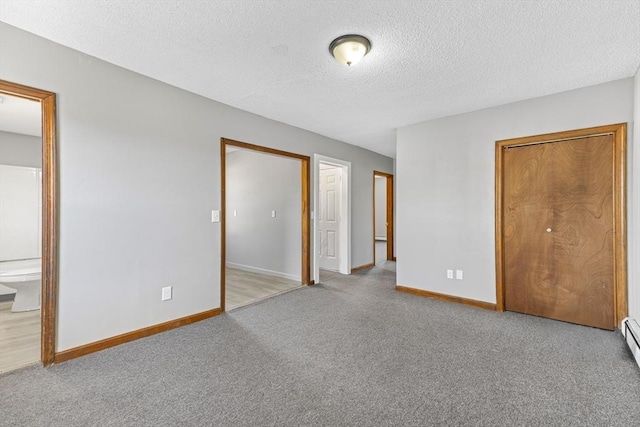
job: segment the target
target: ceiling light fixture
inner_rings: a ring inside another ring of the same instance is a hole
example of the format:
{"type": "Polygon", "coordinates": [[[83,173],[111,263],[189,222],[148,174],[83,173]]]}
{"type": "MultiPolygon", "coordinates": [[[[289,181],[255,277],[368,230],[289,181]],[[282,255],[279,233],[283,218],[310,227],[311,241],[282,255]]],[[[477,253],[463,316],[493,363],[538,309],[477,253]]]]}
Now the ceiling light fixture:
{"type": "Polygon", "coordinates": [[[365,36],[350,34],[352,35],[347,35],[341,36],[332,41],[329,47],[329,50],[334,58],[339,62],[350,66],[355,64],[358,62],[370,51],[371,47],[370,41],[365,36]]]}

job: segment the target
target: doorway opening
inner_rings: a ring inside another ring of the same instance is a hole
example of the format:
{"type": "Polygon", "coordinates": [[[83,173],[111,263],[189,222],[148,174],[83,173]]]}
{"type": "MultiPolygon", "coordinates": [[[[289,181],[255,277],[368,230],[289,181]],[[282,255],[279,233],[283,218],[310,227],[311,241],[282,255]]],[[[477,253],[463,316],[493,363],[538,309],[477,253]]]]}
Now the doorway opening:
{"type": "Polygon", "coordinates": [[[615,329],[627,315],[626,230],[626,123],[501,141],[496,142],[496,226],[497,310],[517,312],[606,329],[615,329]]]}
{"type": "Polygon", "coordinates": [[[228,139],[221,138],[221,240],[221,311],[237,308],[310,284],[309,157],[228,139]]]}
{"type": "MultiPolygon", "coordinates": [[[[39,309],[37,333],[39,342],[39,354],[35,361],[49,367],[55,360],[55,339],[58,257],[57,168],[55,133],[55,94],[50,92],[0,80],[0,97],[7,98],[7,103],[1,103],[3,127],[8,119],[19,125],[11,131],[25,139],[25,132],[16,132],[24,118],[25,111],[35,108],[40,128],[39,137],[40,145],[39,168],[14,164],[29,161],[30,155],[23,144],[15,154],[9,154],[10,139],[15,140],[14,135],[3,137],[3,157],[11,157],[13,165],[2,172],[9,180],[3,180],[3,196],[11,199],[11,205],[21,204],[22,208],[28,205],[34,205],[37,212],[29,211],[23,219],[33,216],[36,220],[34,235],[32,225],[27,226],[10,212],[2,212],[5,219],[18,220],[21,231],[6,245],[2,243],[2,254],[6,259],[1,268],[0,281],[5,288],[16,291],[8,314],[27,316],[39,309]],[[9,112],[4,109],[15,105],[13,100],[27,109],[9,112]],[[11,187],[5,187],[8,181],[19,186],[16,192],[11,187]],[[34,193],[37,200],[24,197],[34,193]],[[21,203],[26,200],[27,205],[21,203]]],[[[5,321],[2,326],[9,326],[5,321]]]]}
{"type": "Polygon", "coordinates": [[[351,183],[351,162],[315,154],[314,159],[314,275],[314,282],[320,282],[320,269],[338,272],[342,274],[351,274],[351,243],[350,239],[351,231],[351,199],[350,195],[351,183]]]}
{"type": "Polygon", "coordinates": [[[374,265],[383,264],[387,261],[396,261],[394,250],[394,213],[393,209],[394,191],[393,175],[384,172],[374,171],[373,176],[373,251],[374,265]]]}

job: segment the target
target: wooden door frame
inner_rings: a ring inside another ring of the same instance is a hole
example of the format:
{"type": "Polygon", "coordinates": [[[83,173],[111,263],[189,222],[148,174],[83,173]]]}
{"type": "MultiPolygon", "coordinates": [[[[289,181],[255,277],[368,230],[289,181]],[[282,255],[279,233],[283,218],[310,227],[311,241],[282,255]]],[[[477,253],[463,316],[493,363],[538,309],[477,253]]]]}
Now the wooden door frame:
{"type": "Polygon", "coordinates": [[[6,81],[0,79],[0,93],[39,102],[41,106],[42,116],[42,240],[41,267],[41,362],[45,368],[54,362],[55,354],[58,282],[58,246],[59,242],[58,217],[58,166],[56,136],[56,97],[54,93],[6,81]]]}
{"type": "Polygon", "coordinates": [[[301,160],[301,233],[302,237],[301,248],[301,283],[304,285],[311,285],[310,258],[310,211],[309,207],[310,189],[310,181],[309,177],[310,169],[310,157],[303,155],[238,141],[226,138],[221,138],[220,147],[221,169],[221,213],[220,211],[221,233],[220,298],[220,303],[221,311],[225,312],[226,286],[226,150],[227,146],[232,146],[240,148],[293,159],[301,160]]]}
{"type": "Polygon", "coordinates": [[[615,327],[619,327],[622,321],[627,315],[628,308],[627,293],[627,252],[626,241],[627,237],[626,216],[626,123],[615,124],[512,139],[496,141],[496,168],[495,189],[496,193],[495,206],[496,219],[495,223],[496,233],[495,241],[496,251],[496,311],[505,311],[504,263],[503,212],[504,207],[503,202],[504,150],[509,147],[522,146],[548,143],[593,136],[608,135],[613,135],[614,187],[613,192],[614,218],[614,317],[615,327]]]}
{"type": "Polygon", "coordinates": [[[393,210],[394,192],[394,176],[391,174],[374,170],[373,173],[373,266],[376,262],[375,249],[376,202],[376,178],[377,176],[386,178],[386,208],[387,254],[387,260],[396,261],[394,250],[394,214],[393,210]]]}

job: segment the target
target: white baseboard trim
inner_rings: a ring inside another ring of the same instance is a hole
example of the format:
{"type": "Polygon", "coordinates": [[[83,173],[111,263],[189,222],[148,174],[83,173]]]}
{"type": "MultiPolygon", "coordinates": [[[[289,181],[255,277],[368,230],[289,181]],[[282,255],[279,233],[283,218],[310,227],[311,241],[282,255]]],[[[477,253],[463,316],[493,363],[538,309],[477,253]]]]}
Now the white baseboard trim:
{"type": "Polygon", "coordinates": [[[301,276],[297,275],[289,274],[256,267],[250,266],[229,262],[226,262],[227,267],[234,268],[245,271],[283,278],[296,281],[301,281],[301,276]]]}

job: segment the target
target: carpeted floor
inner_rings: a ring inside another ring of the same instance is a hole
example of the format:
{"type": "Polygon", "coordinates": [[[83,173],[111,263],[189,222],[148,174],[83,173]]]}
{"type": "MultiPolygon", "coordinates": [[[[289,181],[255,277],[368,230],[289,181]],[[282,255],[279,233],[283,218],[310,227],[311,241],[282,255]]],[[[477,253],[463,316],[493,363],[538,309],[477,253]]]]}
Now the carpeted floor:
{"type": "Polygon", "coordinates": [[[394,292],[394,265],[382,266],[347,277],[325,272],[319,285],[302,289],[214,318],[45,369],[35,367],[0,376],[0,426],[414,426],[447,425],[501,426],[640,426],[640,372],[618,332],[610,332],[512,313],[498,313],[394,292]]]}

